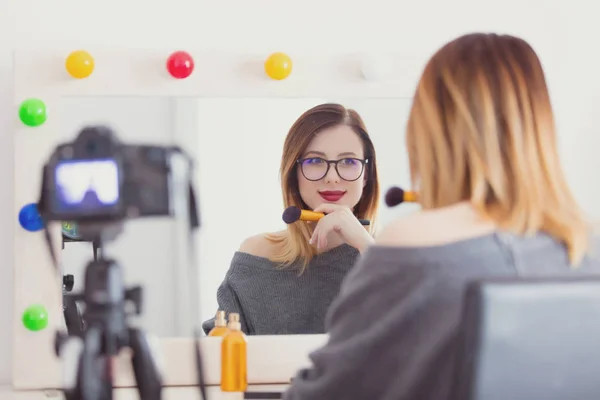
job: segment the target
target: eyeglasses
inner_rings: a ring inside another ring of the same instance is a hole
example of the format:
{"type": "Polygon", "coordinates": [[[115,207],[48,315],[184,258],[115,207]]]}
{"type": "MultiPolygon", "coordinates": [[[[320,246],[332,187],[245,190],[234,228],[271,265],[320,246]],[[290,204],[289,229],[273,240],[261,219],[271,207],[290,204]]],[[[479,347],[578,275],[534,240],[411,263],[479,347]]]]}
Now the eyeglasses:
{"type": "Polygon", "coordinates": [[[335,166],[335,169],[340,178],[346,181],[355,181],[359,179],[363,173],[365,164],[370,160],[366,159],[350,158],[345,158],[337,160],[326,160],[322,158],[313,157],[296,160],[298,164],[300,164],[302,174],[308,181],[317,181],[322,179],[327,175],[332,164],[335,166]]]}

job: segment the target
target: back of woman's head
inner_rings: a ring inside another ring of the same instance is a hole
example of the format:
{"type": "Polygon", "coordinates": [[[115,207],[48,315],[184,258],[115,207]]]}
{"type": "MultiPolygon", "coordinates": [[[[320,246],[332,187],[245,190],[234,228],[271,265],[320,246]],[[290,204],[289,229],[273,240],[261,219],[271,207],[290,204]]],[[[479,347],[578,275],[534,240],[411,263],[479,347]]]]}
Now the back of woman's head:
{"type": "Polygon", "coordinates": [[[442,47],[428,62],[418,85],[407,127],[407,141],[413,184],[420,193],[420,202],[424,208],[437,208],[468,200],[482,215],[492,219],[502,228],[524,234],[545,231],[566,244],[571,262],[576,263],[583,257],[588,245],[588,227],[570,191],[559,162],[552,108],[542,66],[535,52],[526,41],[512,36],[489,34],[470,34],[458,38],[442,47]]]}

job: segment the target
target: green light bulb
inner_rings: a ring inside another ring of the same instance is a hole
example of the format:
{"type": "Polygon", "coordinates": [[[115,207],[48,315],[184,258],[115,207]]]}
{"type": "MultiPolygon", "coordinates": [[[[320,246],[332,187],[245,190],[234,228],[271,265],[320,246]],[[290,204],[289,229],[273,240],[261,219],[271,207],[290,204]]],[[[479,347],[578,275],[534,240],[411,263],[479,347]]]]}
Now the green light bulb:
{"type": "Polygon", "coordinates": [[[48,324],[48,313],[46,309],[43,305],[36,304],[30,306],[26,308],[22,315],[22,321],[25,327],[29,330],[34,331],[38,331],[42,330],[46,328],[48,324]]]}
{"type": "Polygon", "coordinates": [[[44,124],[47,118],[47,111],[45,103],[41,99],[31,98],[24,101],[23,102],[20,107],[19,114],[21,121],[26,125],[32,127],[36,127],[44,124]]]}

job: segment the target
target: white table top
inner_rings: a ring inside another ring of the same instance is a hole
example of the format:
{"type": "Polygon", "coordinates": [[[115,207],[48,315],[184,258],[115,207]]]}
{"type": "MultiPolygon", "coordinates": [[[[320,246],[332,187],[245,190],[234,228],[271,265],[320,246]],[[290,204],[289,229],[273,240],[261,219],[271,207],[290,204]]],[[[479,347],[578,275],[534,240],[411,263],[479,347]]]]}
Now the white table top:
{"type": "MultiPolygon", "coordinates": [[[[15,392],[10,388],[0,388],[0,400],[64,400],[61,392],[56,390],[34,391],[21,391],[15,392]]],[[[163,390],[163,400],[200,400],[200,396],[198,388],[194,387],[168,387],[163,390]]],[[[243,400],[243,393],[223,393],[218,386],[211,386],[207,388],[207,397],[211,400],[243,400]]],[[[115,400],[139,400],[139,396],[135,388],[129,389],[114,389],[115,400]]],[[[247,391],[284,391],[288,385],[250,385],[247,391]]]]}

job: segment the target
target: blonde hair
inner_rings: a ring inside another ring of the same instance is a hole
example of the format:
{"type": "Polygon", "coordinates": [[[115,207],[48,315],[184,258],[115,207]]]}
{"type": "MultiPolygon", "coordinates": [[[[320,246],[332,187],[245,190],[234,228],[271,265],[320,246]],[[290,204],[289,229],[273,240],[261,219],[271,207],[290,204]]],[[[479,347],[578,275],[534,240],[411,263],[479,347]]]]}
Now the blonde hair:
{"type": "MultiPolygon", "coordinates": [[[[304,209],[308,208],[300,196],[297,171],[298,161],[314,136],[323,130],[341,125],[348,126],[359,135],[364,147],[364,157],[369,160],[365,170],[366,183],[360,200],[353,210],[357,218],[371,220],[371,225],[366,228],[372,234],[375,229],[375,223],[379,199],[379,189],[375,150],[362,119],[357,112],[337,104],[328,103],[316,106],[302,114],[289,130],[284,144],[280,170],[280,175],[284,207],[294,206],[304,209]]],[[[316,249],[308,243],[312,233],[310,228],[305,222],[297,222],[287,226],[287,230],[282,234],[270,234],[265,237],[275,245],[275,251],[270,260],[283,266],[288,266],[297,261],[301,261],[301,273],[316,254],[316,249]]]]}
{"type": "Polygon", "coordinates": [[[478,212],[492,220],[501,228],[522,234],[533,234],[538,231],[544,231],[565,244],[571,264],[578,264],[587,251],[590,229],[568,186],[559,161],[552,107],[542,66],[535,52],[526,41],[512,36],[491,34],[471,34],[460,37],[441,48],[427,64],[417,87],[407,126],[406,138],[413,184],[420,193],[420,204],[426,209],[441,207],[468,200],[478,212]]]}

